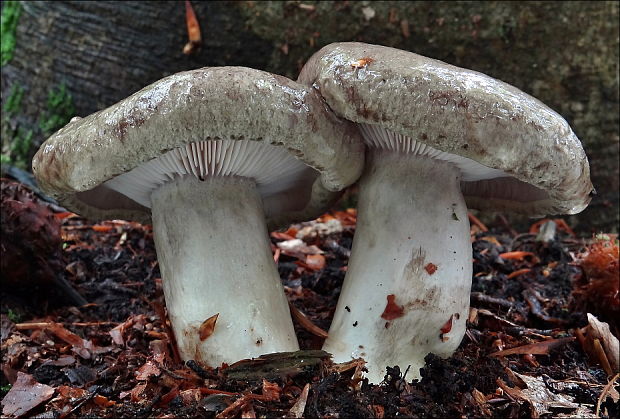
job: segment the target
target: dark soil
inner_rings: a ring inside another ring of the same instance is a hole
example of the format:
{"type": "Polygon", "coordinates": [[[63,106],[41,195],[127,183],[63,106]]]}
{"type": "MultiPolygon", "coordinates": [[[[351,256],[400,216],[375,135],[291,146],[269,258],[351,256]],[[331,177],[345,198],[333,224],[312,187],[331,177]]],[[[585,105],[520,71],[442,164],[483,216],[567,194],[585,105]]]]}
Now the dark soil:
{"type": "MultiPolygon", "coordinates": [[[[176,356],[167,325],[159,270],[150,227],[123,221],[92,223],[76,216],[55,212],[62,225],[62,271],[55,272],[69,282],[89,303],[82,306],[68,305],[59,297],[32,296],[37,280],[24,284],[12,277],[10,289],[2,287],[2,398],[16,380],[18,372],[30,374],[36,382],[55,388],[54,395],[27,413],[41,417],[295,417],[292,406],[301,399],[304,386],[309,385],[303,417],[371,418],[376,417],[536,417],[593,415],[609,378],[596,359],[589,358],[580,340],[574,338],[577,329],[588,325],[586,313],[575,309],[573,294],[575,281],[582,280],[583,272],[576,262],[576,255],[584,251],[586,243],[559,229],[555,239],[547,243],[536,241],[536,234],[513,235],[500,228],[485,232],[473,225],[474,273],[468,332],[454,356],[444,360],[429,353],[419,381],[404,376],[407,366],[387,366],[385,381],[376,386],[359,379],[360,364],[334,365],[320,349],[323,339],[296,322],[295,326],[302,351],[218,369],[203,368],[195,363],[182,364],[176,356]],[[494,352],[557,339],[559,343],[544,354],[521,353],[495,357],[494,352]],[[515,373],[538,379],[547,390],[539,401],[526,391],[528,387],[515,373]],[[517,251],[530,252],[514,259],[499,255],[517,251]],[[580,406],[556,401],[560,395],[580,406]],[[518,275],[510,275],[522,269],[530,269],[518,275]]],[[[307,264],[298,256],[279,254],[278,267],[289,300],[317,326],[328,331],[344,276],[354,232],[354,211],[326,215],[342,221],[344,231],[304,240],[324,250],[325,264],[320,270],[307,264]]],[[[604,396],[599,409],[601,416],[618,417],[618,404],[604,396]]],[[[292,236],[296,229],[272,235],[273,245],[292,236]]],[[[7,273],[3,271],[3,285],[7,284],[7,273]]],[[[614,323],[602,315],[599,320],[614,323]]]]}

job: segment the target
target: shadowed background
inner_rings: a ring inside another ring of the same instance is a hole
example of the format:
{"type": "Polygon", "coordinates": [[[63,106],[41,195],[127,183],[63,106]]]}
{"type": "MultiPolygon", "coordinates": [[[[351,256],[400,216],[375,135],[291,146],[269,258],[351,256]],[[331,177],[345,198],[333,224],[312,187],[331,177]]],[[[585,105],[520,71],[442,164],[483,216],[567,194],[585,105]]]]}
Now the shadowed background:
{"type": "MultiPolygon", "coordinates": [[[[590,160],[592,178],[598,194],[583,214],[564,218],[581,234],[618,231],[619,123],[618,63],[619,57],[619,4],[615,2],[301,2],[192,2],[201,27],[203,46],[193,55],[183,55],[187,34],[184,2],[3,2],[2,21],[2,166],[13,165],[29,169],[29,159],[43,140],[75,115],[84,116],[113,104],[150,83],[172,73],[204,66],[243,65],[295,78],[306,59],[324,45],[340,41],[359,41],[396,47],[482,72],[511,84],[540,99],[567,119],[582,142],[590,160]]],[[[508,216],[515,227],[528,225],[529,221],[514,216],[508,216]]]]}

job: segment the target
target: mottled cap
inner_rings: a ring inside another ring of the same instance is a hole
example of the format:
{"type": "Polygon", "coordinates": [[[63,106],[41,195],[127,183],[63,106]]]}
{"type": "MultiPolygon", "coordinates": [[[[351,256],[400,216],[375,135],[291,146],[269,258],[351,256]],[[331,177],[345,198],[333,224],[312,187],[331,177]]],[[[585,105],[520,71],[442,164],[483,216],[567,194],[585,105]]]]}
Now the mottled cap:
{"type": "MultiPolygon", "coordinates": [[[[269,195],[263,197],[271,226],[283,224],[293,220],[316,217],[338,196],[340,191],[358,179],[363,166],[363,143],[358,131],[350,122],[341,120],[332,113],[316,91],[286,78],[257,70],[239,67],[202,68],[175,74],[150,85],[112,106],[84,118],[76,118],[49,138],[41,147],[33,159],[33,171],[41,188],[69,209],[88,217],[98,219],[132,219],[144,222],[150,221],[150,210],[146,202],[132,200],[114,188],[119,181],[142,169],[140,176],[152,172],[151,163],[168,152],[171,162],[178,150],[188,153],[196,152],[199,142],[204,155],[215,144],[211,163],[220,171],[222,164],[231,167],[228,174],[240,176],[249,172],[247,166],[239,174],[230,154],[239,148],[251,156],[257,155],[257,143],[264,144],[280,153],[284,150],[291,154],[304,164],[297,171],[300,178],[279,180],[270,175],[269,195]],[[225,162],[220,164],[220,153],[225,162]]],[[[274,153],[261,161],[276,164],[282,157],[274,153]]],[[[159,175],[155,187],[172,175],[159,175]]],[[[176,162],[169,163],[183,168],[184,163],[179,156],[176,162]]],[[[206,168],[206,175],[213,174],[213,169],[206,168]]],[[[186,174],[200,171],[191,167],[186,174]]],[[[198,178],[205,173],[194,173],[198,178]]]]}
{"type": "Polygon", "coordinates": [[[359,43],[337,43],[326,46],[309,59],[297,80],[318,90],[333,111],[339,116],[357,123],[366,132],[365,139],[379,128],[424,144],[446,154],[449,161],[464,158],[464,166],[474,166],[486,175],[462,181],[462,190],[469,207],[478,209],[505,210],[537,216],[553,213],[576,214],[588,205],[593,188],[589,176],[589,165],[581,143],[561,116],[536,99],[510,85],[477,72],[460,68],[409,52],[386,47],[359,43]]]}

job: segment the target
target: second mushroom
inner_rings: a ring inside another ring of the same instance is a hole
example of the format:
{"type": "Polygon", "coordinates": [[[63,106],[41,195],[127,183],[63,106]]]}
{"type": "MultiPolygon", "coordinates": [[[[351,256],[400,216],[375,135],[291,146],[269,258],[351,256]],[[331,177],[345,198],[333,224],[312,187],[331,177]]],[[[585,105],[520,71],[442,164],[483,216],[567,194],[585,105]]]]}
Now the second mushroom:
{"type": "Polygon", "coordinates": [[[333,321],[323,349],[332,353],[338,363],[362,356],[367,361],[368,377],[374,383],[382,380],[386,366],[411,367],[416,378],[428,352],[447,357],[457,348],[465,332],[472,274],[472,255],[467,208],[506,210],[537,216],[554,213],[574,214],[587,207],[592,190],[587,159],[579,141],[563,118],[540,102],[512,86],[480,73],[456,67],[408,52],[385,47],[358,43],[330,44],[314,55],[303,68],[298,81],[314,87],[338,116],[357,123],[367,147],[366,166],[360,182],[357,226],[350,262],[333,321]]]}

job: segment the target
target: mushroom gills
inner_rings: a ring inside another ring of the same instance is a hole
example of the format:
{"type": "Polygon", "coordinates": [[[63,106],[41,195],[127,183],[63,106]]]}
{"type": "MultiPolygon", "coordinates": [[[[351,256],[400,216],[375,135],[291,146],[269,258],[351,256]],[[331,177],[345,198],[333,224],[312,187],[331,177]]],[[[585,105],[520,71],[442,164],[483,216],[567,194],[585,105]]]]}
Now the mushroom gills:
{"type": "Polygon", "coordinates": [[[467,201],[477,204],[482,200],[489,199],[496,201],[502,201],[520,203],[547,202],[550,198],[547,192],[528,183],[521,181],[504,171],[486,166],[472,159],[436,149],[422,142],[379,126],[359,122],[358,126],[367,146],[373,149],[391,150],[403,153],[429,157],[439,161],[443,161],[451,163],[461,171],[461,189],[467,201]]]}
{"type": "Polygon", "coordinates": [[[295,157],[285,148],[257,141],[222,139],[209,139],[201,141],[189,143],[169,151],[156,158],[142,164],[130,171],[115,177],[104,183],[106,187],[121,193],[147,208],[151,208],[151,193],[160,186],[179,177],[190,176],[203,180],[209,177],[217,176],[221,177],[230,176],[246,177],[254,180],[263,199],[294,189],[296,184],[300,186],[313,182],[319,173],[295,157]]]}

